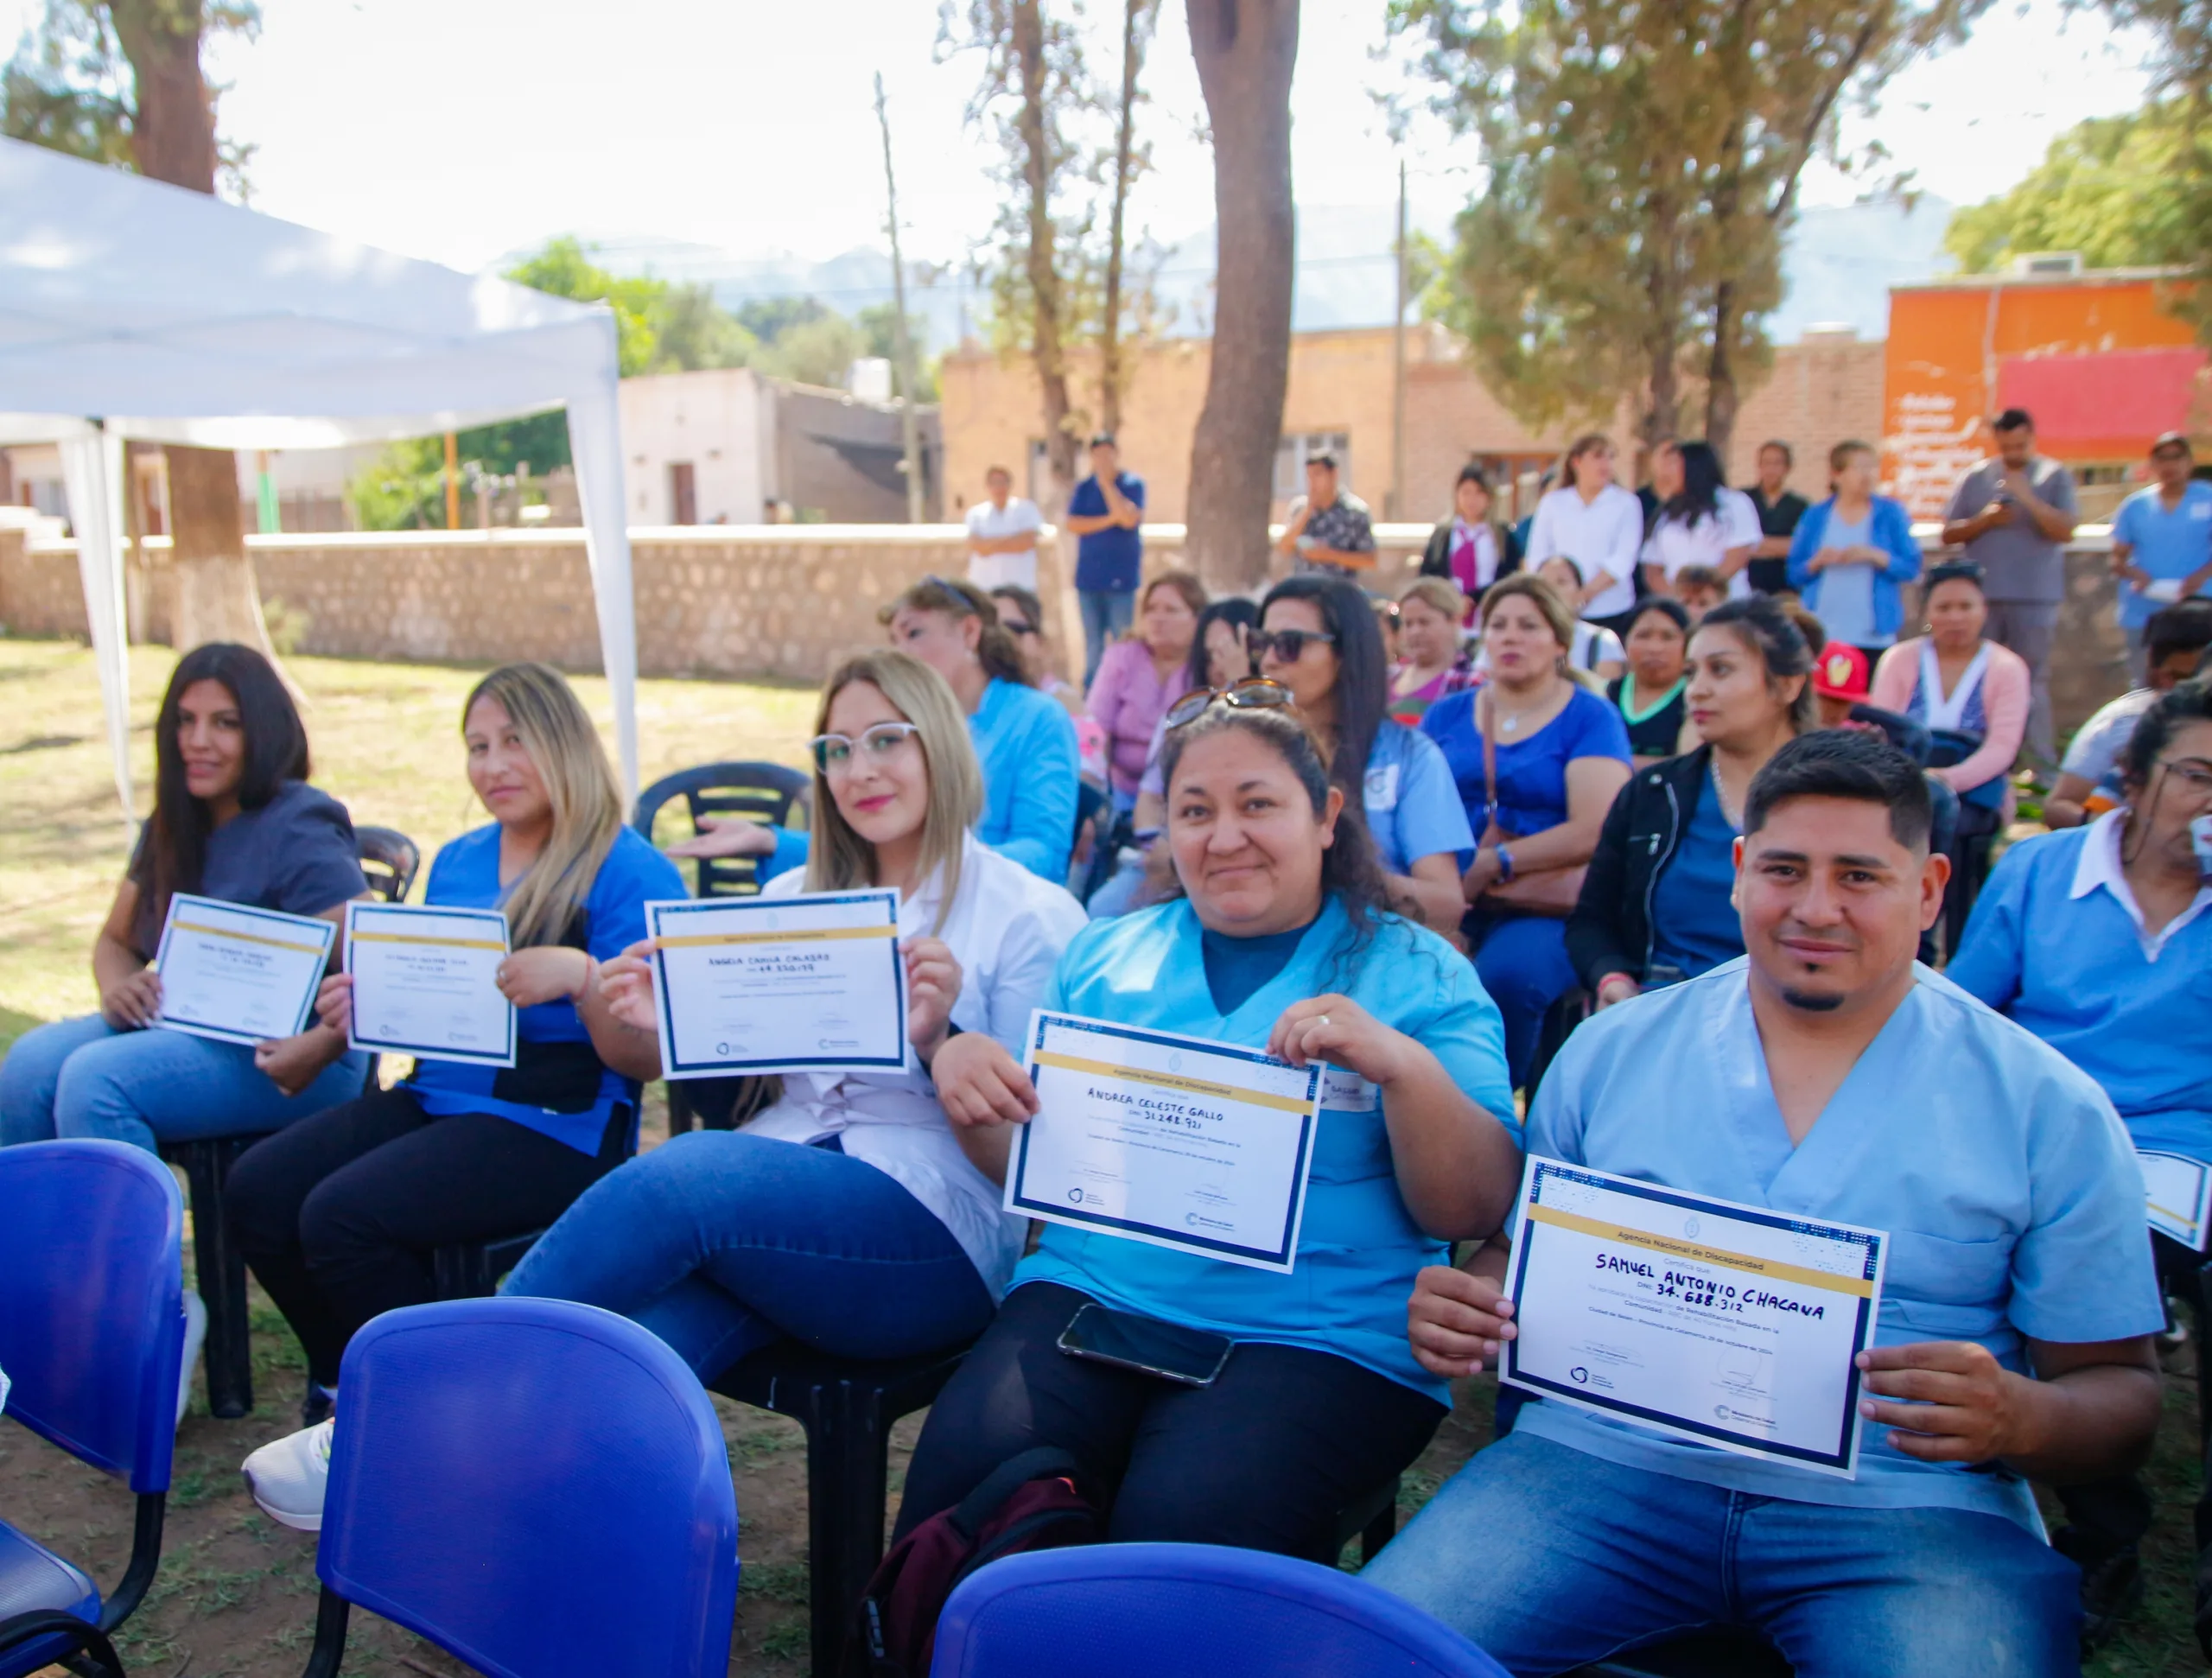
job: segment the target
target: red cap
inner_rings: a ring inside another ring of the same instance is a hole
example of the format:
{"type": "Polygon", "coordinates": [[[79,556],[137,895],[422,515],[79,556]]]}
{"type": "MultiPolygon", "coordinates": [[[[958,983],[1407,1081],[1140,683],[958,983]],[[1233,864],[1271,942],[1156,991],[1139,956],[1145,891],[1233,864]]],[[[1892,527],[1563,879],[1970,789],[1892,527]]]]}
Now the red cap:
{"type": "Polygon", "coordinates": [[[1853,645],[1834,643],[1823,650],[1814,672],[1814,686],[1820,696],[1857,702],[1867,699],[1870,690],[1870,672],[1867,657],[1853,645]]]}

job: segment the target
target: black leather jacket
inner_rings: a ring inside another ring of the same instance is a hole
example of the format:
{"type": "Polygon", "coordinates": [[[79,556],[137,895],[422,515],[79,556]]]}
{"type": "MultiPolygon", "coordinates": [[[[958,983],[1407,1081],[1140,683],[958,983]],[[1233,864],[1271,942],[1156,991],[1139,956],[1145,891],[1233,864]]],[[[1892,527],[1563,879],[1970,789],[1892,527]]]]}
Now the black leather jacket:
{"type": "Polygon", "coordinates": [[[1622,972],[1643,984],[1650,961],[1653,939],[1651,906],[1657,880],[1671,860],[1709,783],[1710,747],[1703,747],[1637,771],[1614,799],[1591,859],[1577,906],[1566,923],[1566,949],[1584,987],[1594,992],[1605,976],[1622,972]]]}

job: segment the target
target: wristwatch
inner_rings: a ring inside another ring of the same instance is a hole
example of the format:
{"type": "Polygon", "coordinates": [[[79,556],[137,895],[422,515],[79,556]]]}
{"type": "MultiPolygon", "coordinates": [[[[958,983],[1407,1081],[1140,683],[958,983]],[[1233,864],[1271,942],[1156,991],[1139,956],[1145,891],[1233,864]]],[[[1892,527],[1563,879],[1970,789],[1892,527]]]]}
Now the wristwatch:
{"type": "Polygon", "coordinates": [[[1494,853],[1498,861],[1501,883],[1510,883],[1515,876],[1515,868],[1510,850],[1502,844],[1494,848],[1494,853]]]}

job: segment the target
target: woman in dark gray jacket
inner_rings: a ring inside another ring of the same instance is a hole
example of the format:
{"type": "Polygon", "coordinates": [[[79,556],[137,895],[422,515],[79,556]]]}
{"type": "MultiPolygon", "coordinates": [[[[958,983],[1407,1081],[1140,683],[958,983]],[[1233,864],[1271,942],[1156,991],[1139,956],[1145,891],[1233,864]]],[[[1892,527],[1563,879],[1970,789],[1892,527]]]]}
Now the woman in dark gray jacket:
{"type": "Polygon", "coordinates": [[[1750,781],[1782,745],[1817,724],[1816,701],[1810,684],[1812,651],[1797,626],[1764,595],[1726,602],[1706,617],[1689,643],[1687,700],[1699,747],[1637,771],[1617,797],[1607,816],[1565,937],[1569,960],[1601,1009],[1649,988],[1695,976],[1744,952],[1733,902],[1733,848],[1750,781]]]}

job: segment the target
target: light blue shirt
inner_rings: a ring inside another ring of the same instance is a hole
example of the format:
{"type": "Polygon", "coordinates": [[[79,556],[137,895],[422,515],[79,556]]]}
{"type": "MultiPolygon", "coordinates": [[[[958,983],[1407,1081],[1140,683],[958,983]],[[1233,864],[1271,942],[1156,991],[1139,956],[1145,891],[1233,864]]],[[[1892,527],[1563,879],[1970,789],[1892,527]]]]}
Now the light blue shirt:
{"type": "Polygon", "coordinates": [[[2120,871],[2119,849],[2126,812],[2113,810],[2087,826],[2024,839],[2009,849],[1984,887],[1948,973],[1953,981],[2059,1051],[2097,1082],[2115,1105],[2138,1147],[2212,1162],[2212,888],[2200,889],[2195,902],[2154,936],[2145,936],[2139,908],[2120,871]]]}
{"type": "MultiPolygon", "coordinates": [[[[1297,1346],[1339,1356],[1449,1404],[1449,1389],[1414,1363],[1406,1336],[1406,1305],[1419,1268],[1447,1261],[1448,1248],[1416,1226],[1399,1194],[1380,1097],[1369,1098],[1363,1110],[1325,1105],[1320,1116],[1294,1271],[1285,1275],[1050,1224],[1037,1250],[1017,1268],[1014,1282],[1054,1281],[1111,1306],[1243,1340],[1297,1346]]],[[[1225,1016],[1217,1013],[1205,972],[1199,921],[1182,899],[1123,917],[1092,922],[1066,949],[1044,1007],[1261,1048],[1287,1005],[1327,992],[1343,992],[1378,1020],[1427,1047],[1465,1093],[1510,1128],[1517,1127],[1498,1013],[1466,960],[1435,935],[1394,916],[1379,916],[1369,941],[1357,943],[1347,912],[1332,897],[1283,969],[1225,1016]]]]}
{"type": "MultiPolygon", "coordinates": [[[[1830,563],[1819,575],[1821,584],[1816,613],[1829,639],[1863,648],[1885,647],[1894,642],[1895,632],[1884,632],[1877,628],[1874,605],[1874,584],[1878,568],[1869,563],[1830,563]]],[[[1830,514],[1820,546],[1824,551],[1869,545],[1873,516],[1851,524],[1830,514]]]]}
{"type": "MultiPolygon", "coordinates": [[[[1976,1340],[2014,1371],[2026,1371],[2024,1338],[2069,1344],[2119,1340],[2159,1331],[2164,1317],[2152,1266],[2141,1176],[2116,1113],[2094,1083],[2051,1049],[1925,967],[1802,1142],[1793,1147],[1773,1093],[1751,1002],[1745,958],[1605,1011],[1576,1030],[1544,1078],[1528,1122],[1529,1152],[1655,1184],[1815,1219],[1885,1230],[1890,1239],[1875,1343],[1976,1340]]],[[[2041,1531],[2028,1484],[2005,1469],[1921,1463],[1890,1448],[1885,1425],[1863,1422],[1856,1480],[1723,1452],[1551,1402],[1527,1405],[1516,1427],[1611,1461],[1758,1495],[1862,1507],[1949,1507],[1999,1515],[2041,1531]]]]}
{"type": "Polygon", "coordinates": [[[1476,842],[1448,763],[1433,739],[1403,724],[1387,718],[1379,728],[1369,756],[1363,787],[1363,809],[1383,871],[1405,875],[1414,860],[1441,853],[1452,853],[1461,868],[1470,860],[1476,842]]]}
{"type": "MultiPolygon", "coordinates": [[[[2163,506],[2157,485],[2135,493],[2122,503],[2111,530],[2112,541],[2131,545],[2133,563],[2156,580],[2183,580],[2212,559],[2212,484],[2191,480],[2178,506],[2170,512],[2163,506]]],[[[2141,628],[2160,606],[2127,581],[2119,583],[2119,619],[2124,629],[2141,628]]],[[[2200,597],[2212,594],[2212,580],[2197,591],[2200,597]]]]}

